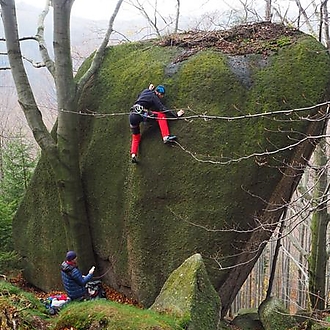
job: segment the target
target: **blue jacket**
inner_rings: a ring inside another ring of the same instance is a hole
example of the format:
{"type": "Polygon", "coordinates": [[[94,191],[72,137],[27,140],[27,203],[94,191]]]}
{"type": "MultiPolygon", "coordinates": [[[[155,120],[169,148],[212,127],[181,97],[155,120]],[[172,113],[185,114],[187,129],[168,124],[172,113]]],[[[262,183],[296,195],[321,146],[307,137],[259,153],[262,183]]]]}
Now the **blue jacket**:
{"type": "Polygon", "coordinates": [[[89,274],[83,277],[78,267],[71,265],[64,261],[61,265],[61,271],[62,281],[66,292],[69,297],[73,300],[81,298],[87,295],[87,291],[85,287],[86,283],[92,280],[93,274],[89,274]]]}

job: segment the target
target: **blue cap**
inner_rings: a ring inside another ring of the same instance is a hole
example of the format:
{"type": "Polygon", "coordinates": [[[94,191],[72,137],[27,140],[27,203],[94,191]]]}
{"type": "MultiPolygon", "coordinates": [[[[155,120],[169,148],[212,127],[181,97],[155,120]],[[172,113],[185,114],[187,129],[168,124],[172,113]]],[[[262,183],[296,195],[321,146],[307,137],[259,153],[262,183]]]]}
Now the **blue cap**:
{"type": "Polygon", "coordinates": [[[77,256],[75,252],[73,251],[68,251],[66,255],[66,259],[67,261],[71,261],[75,259],[77,256]]]}
{"type": "Polygon", "coordinates": [[[162,94],[165,94],[165,87],[163,85],[159,85],[155,88],[155,92],[156,91],[162,94]]]}

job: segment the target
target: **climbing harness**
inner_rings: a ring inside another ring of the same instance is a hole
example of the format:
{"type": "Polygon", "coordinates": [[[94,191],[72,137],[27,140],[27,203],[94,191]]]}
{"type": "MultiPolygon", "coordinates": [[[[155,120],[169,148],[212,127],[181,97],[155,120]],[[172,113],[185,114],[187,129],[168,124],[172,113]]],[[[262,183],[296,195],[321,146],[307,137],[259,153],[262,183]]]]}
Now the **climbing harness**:
{"type": "Polygon", "coordinates": [[[132,106],[130,110],[132,110],[130,111],[136,114],[144,115],[145,112],[147,115],[148,111],[145,109],[144,108],[144,107],[138,104],[136,104],[132,106]]]}
{"type": "MultiPolygon", "coordinates": [[[[131,113],[140,115],[142,118],[144,123],[145,122],[151,118],[155,118],[155,115],[151,112],[146,109],[142,106],[138,104],[136,104],[132,106],[130,110],[131,112],[131,113]]],[[[131,126],[131,128],[134,128],[132,125],[131,126]]]]}

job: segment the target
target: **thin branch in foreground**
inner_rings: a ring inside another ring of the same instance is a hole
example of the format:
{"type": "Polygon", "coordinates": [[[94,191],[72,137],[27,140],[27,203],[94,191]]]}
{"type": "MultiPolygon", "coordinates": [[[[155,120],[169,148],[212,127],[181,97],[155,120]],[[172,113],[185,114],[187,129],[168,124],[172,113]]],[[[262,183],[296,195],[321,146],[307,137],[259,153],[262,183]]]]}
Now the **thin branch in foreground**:
{"type": "Polygon", "coordinates": [[[251,158],[257,157],[274,155],[282,152],[286,150],[292,149],[305,142],[309,140],[317,140],[327,135],[320,135],[318,136],[310,136],[303,138],[295,143],[290,144],[284,147],[269,151],[251,153],[251,154],[236,158],[232,158],[226,161],[218,161],[207,159],[202,159],[200,158],[195,154],[191,151],[187,149],[181,144],[177,141],[172,142],[179,146],[182,150],[188,154],[195,160],[201,163],[207,163],[221,165],[227,165],[240,162],[251,158]]]}
{"type": "Polygon", "coordinates": [[[42,62],[37,62],[22,55],[22,58],[28,62],[35,68],[41,68],[47,66],[42,62]]]}
{"type": "Polygon", "coordinates": [[[48,51],[45,40],[44,36],[45,24],[45,19],[48,14],[50,5],[51,5],[51,0],[46,0],[45,7],[41,14],[39,15],[37,31],[36,36],[36,40],[38,41],[40,53],[45,66],[46,66],[48,70],[53,77],[55,76],[55,64],[53,60],[51,58],[48,51]]]}

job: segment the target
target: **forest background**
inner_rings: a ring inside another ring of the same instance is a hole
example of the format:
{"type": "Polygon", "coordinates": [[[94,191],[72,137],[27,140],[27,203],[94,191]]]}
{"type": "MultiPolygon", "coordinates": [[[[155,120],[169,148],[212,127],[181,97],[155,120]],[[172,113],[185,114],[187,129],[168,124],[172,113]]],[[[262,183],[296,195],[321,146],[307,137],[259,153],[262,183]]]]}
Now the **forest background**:
{"type": "MultiPolygon", "coordinates": [[[[264,298],[271,284],[273,294],[284,300],[292,312],[307,307],[324,309],[328,307],[330,284],[329,280],[328,209],[328,150],[327,132],[325,132],[291,202],[287,207],[286,217],[281,220],[276,231],[235,300],[232,310],[236,312],[239,308],[257,307],[264,298]]],[[[110,44],[114,45],[119,43],[164,36],[170,33],[188,30],[206,30],[225,29],[235,25],[269,20],[296,27],[318,39],[329,49],[329,39],[327,1],[255,1],[237,1],[234,6],[221,1],[221,6],[210,8],[212,2],[204,1],[199,4],[199,15],[191,9],[191,14],[177,11],[182,7],[180,1],[173,1],[173,6],[161,7],[161,1],[132,1],[125,2],[128,11],[123,11],[123,17],[118,16],[114,31],[111,37],[110,44]]],[[[19,269],[19,262],[14,251],[14,243],[11,237],[11,221],[28,184],[39,156],[40,151],[32,137],[17,101],[17,97],[5,53],[4,43],[0,42],[0,237],[0,273],[7,273],[12,270],[19,269]]],[[[47,70],[40,64],[41,60],[36,43],[28,40],[22,44],[26,67],[45,121],[50,130],[57,116],[55,88],[47,70]]],[[[78,69],[81,64],[98,46],[103,37],[107,24],[106,20],[91,20],[73,16],[71,28],[74,71],[78,69]]],[[[42,10],[23,3],[18,3],[18,16],[20,32],[22,36],[31,36],[35,34],[38,16],[42,10]]],[[[50,42],[51,38],[50,17],[47,17],[45,35],[46,40],[50,42]]],[[[0,25],[0,40],[4,42],[2,28],[0,25]]]]}

